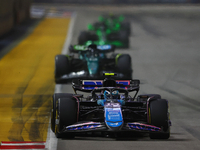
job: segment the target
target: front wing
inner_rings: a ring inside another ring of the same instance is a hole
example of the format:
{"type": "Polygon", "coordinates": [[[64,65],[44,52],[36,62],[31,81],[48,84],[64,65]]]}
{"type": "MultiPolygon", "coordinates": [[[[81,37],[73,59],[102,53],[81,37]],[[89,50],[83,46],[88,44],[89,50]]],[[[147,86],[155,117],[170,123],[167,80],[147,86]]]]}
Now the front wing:
{"type": "MultiPolygon", "coordinates": [[[[116,133],[116,130],[113,130],[107,126],[106,125],[105,123],[101,122],[94,122],[90,121],[92,122],[78,123],[73,125],[67,126],[62,130],[63,133],[70,132],[89,132],[102,131],[106,131],[110,132],[115,131],[116,133]]],[[[127,131],[131,131],[148,132],[162,132],[162,129],[159,127],[158,127],[151,125],[135,122],[129,122],[124,124],[122,128],[117,131],[120,132],[127,131]]]]}
{"type": "MultiPolygon", "coordinates": [[[[103,45],[109,45],[107,44],[112,45],[116,46],[116,48],[128,48],[129,46],[127,42],[125,42],[118,40],[114,40],[116,41],[104,41],[103,45]]],[[[84,45],[90,45],[92,43],[98,45],[102,45],[102,41],[87,41],[87,43],[86,41],[84,45]]]]}

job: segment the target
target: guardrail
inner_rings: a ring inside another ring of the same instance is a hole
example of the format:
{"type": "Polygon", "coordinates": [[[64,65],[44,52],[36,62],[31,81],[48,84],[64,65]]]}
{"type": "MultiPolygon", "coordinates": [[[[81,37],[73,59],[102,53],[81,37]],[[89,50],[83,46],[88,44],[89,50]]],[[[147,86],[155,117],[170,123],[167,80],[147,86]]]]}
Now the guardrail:
{"type": "Polygon", "coordinates": [[[10,31],[14,26],[15,25],[20,23],[26,19],[30,17],[30,8],[32,0],[0,0],[0,36],[1,36],[6,33],[10,31]]]}

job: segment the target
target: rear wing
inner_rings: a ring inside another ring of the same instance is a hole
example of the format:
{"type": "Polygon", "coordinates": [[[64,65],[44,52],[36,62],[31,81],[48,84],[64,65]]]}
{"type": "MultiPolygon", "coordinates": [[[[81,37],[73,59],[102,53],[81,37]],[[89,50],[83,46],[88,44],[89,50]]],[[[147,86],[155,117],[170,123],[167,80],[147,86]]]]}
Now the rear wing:
{"type": "MultiPolygon", "coordinates": [[[[103,87],[103,80],[82,80],[82,84],[84,89],[95,89],[99,87],[103,87]]],[[[130,86],[130,80],[116,80],[117,86],[119,86],[121,88],[127,88],[127,86],[130,86]]]]}
{"type": "Polygon", "coordinates": [[[127,97],[128,95],[128,93],[134,91],[135,91],[135,94],[133,98],[134,100],[136,96],[139,91],[139,88],[140,80],[116,80],[116,86],[114,87],[105,87],[103,86],[104,80],[77,80],[74,82],[73,80],[72,85],[74,86],[72,86],[76,94],[77,94],[76,91],[79,91],[86,92],[94,94],[95,92],[104,90],[110,88],[114,88],[118,90],[120,92],[125,92],[127,97]]]}
{"type": "Polygon", "coordinates": [[[90,50],[90,48],[91,48],[99,52],[99,53],[103,53],[114,52],[115,48],[115,46],[113,45],[96,45],[92,44],[88,46],[84,45],[73,45],[75,46],[70,45],[69,47],[69,51],[75,53],[82,52],[86,52],[90,50]]]}
{"type": "MultiPolygon", "coordinates": [[[[103,85],[104,80],[73,80],[72,83],[73,87],[75,91],[77,90],[81,91],[90,92],[94,89],[100,88],[104,86],[103,85]]],[[[138,89],[139,91],[139,88],[140,80],[116,80],[116,87],[125,89],[129,91],[134,91],[138,89]]]]}

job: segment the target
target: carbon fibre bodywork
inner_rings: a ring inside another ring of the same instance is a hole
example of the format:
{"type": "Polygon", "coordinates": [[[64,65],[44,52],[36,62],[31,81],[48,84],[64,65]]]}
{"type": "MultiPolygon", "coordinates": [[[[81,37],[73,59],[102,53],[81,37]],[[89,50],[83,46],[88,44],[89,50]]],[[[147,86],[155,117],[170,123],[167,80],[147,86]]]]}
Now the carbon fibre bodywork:
{"type": "Polygon", "coordinates": [[[70,55],[64,56],[66,55],[57,55],[55,59],[55,79],[56,83],[65,83],[69,81],[72,81],[72,79],[90,79],[95,80],[100,79],[104,79],[103,74],[103,73],[108,72],[112,72],[117,73],[116,79],[132,79],[132,70],[131,57],[127,54],[116,54],[114,53],[115,49],[115,46],[109,45],[104,45],[100,46],[94,45],[87,46],[81,45],[76,45],[74,46],[70,46],[69,51],[70,49],[70,55]]]}
{"type": "Polygon", "coordinates": [[[128,48],[129,46],[129,38],[131,30],[130,27],[130,22],[125,21],[124,18],[125,20],[124,16],[120,15],[121,16],[109,15],[103,15],[99,16],[99,21],[92,24],[88,24],[88,31],[85,31],[81,32],[78,38],[78,42],[79,44],[88,45],[92,44],[103,45],[109,44],[114,45],[118,48],[128,48]]]}
{"type": "Polygon", "coordinates": [[[161,99],[161,95],[153,94],[139,95],[136,99],[136,96],[139,90],[139,80],[115,80],[110,78],[103,80],[77,80],[72,83],[72,86],[75,92],[75,94],[71,98],[76,101],[77,119],[74,123],[70,124],[65,123],[61,123],[63,118],[59,118],[67,109],[59,109],[59,105],[62,105],[62,98],[58,100],[58,104],[57,109],[58,115],[57,119],[56,124],[60,129],[57,132],[57,134],[65,134],[81,132],[122,132],[131,131],[146,132],[150,133],[150,137],[153,138],[155,134],[166,139],[170,137],[170,129],[171,121],[169,120],[168,101],[161,99]],[[164,107],[165,111],[157,110],[156,114],[160,113],[161,114],[164,112],[163,116],[155,121],[154,112],[152,109],[152,102],[168,104],[164,107]],[[105,99],[105,94],[102,94],[102,91],[108,91],[112,93],[117,90],[120,93],[115,98],[113,94],[110,94],[110,97],[105,99]],[[77,94],[77,91],[85,92],[86,93],[90,93],[90,95],[86,97],[82,95],[77,94]],[[135,92],[131,97],[130,92],[135,92]],[[103,99],[103,104],[98,102],[100,101],[102,102],[103,99]],[[62,126],[60,127],[60,123],[62,126]]]}

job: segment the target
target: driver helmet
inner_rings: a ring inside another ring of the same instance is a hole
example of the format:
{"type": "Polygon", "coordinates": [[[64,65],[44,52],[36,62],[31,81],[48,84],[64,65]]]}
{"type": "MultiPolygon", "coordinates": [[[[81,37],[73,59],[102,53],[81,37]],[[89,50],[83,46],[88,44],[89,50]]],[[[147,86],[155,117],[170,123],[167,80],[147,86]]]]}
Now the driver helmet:
{"type": "Polygon", "coordinates": [[[110,91],[105,90],[104,93],[104,98],[107,99],[111,98],[111,93],[112,95],[113,100],[114,99],[118,99],[119,91],[117,90],[112,91],[112,93],[108,92],[110,91]]]}

